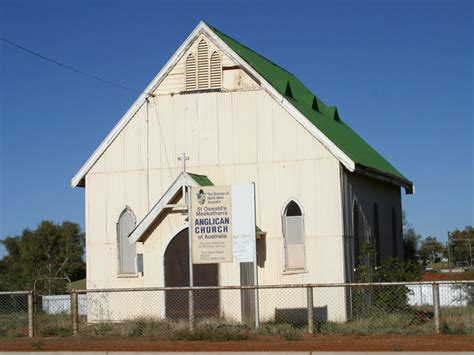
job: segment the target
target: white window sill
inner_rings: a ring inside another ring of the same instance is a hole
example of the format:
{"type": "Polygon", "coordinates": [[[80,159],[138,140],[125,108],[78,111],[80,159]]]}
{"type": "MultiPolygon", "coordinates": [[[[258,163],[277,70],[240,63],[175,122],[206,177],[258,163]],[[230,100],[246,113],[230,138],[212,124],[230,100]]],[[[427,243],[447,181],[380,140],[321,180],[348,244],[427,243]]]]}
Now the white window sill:
{"type": "Polygon", "coordinates": [[[121,273],[117,275],[117,278],[138,278],[142,276],[142,274],[140,273],[121,273]]]}
{"type": "Polygon", "coordinates": [[[285,276],[285,275],[289,275],[302,274],[308,273],[309,272],[305,269],[297,269],[293,270],[283,270],[282,274],[285,276]]]}

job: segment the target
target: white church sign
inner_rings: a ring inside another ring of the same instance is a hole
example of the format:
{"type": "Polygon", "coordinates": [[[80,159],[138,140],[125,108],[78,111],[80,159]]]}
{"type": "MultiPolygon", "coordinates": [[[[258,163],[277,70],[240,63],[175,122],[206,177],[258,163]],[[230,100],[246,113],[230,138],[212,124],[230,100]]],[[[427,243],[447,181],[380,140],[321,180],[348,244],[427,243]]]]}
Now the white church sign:
{"type": "Polygon", "coordinates": [[[256,248],[255,202],[254,183],[228,186],[211,186],[191,188],[191,220],[192,262],[195,264],[233,262],[255,262],[256,248]]]}
{"type": "Polygon", "coordinates": [[[192,227],[191,231],[192,247],[192,262],[196,264],[232,262],[232,221],[231,190],[230,186],[208,186],[204,187],[191,188],[191,211],[192,227]]]}
{"type": "Polygon", "coordinates": [[[232,214],[233,226],[232,230],[233,234],[233,262],[255,262],[256,254],[256,234],[255,207],[255,184],[242,184],[240,185],[232,185],[231,188],[232,214]]]}

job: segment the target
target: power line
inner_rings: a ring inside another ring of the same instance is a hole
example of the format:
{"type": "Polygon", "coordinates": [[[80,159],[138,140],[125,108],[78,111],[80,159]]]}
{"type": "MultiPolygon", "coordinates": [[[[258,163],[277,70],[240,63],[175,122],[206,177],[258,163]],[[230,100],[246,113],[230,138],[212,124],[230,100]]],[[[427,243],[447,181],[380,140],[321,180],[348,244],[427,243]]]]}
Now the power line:
{"type": "Polygon", "coordinates": [[[153,94],[132,88],[113,82],[85,72],[62,63],[40,54],[13,42],[2,37],[0,37],[0,40],[7,44],[17,48],[30,54],[52,63],[66,69],[98,81],[127,90],[139,93],[143,93],[148,95],[153,96],[153,94]]]}

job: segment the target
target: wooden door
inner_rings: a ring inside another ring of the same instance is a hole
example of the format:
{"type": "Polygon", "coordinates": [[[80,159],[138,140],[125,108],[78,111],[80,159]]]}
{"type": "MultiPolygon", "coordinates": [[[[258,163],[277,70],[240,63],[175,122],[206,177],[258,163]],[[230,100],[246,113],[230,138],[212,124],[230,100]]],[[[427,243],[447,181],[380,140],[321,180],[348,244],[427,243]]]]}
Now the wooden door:
{"type": "MultiPolygon", "coordinates": [[[[189,286],[189,260],[188,229],[185,229],[176,235],[167,247],[164,259],[165,281],[165,287],[184,287],[189,286]]],[[[219,316],[219,290],[200,290],[193,292],[194,308],[194,314],[195,318],[210,318],[219,316]]],[[[173,319],[187,319],[189,315],[188,291],[174,291],[170,290],[165,292],[166,317],[173,319]]],[[[218,286],[218,264],[197,264],[193,266],[193,276],[194,286],[218,286]]]]}

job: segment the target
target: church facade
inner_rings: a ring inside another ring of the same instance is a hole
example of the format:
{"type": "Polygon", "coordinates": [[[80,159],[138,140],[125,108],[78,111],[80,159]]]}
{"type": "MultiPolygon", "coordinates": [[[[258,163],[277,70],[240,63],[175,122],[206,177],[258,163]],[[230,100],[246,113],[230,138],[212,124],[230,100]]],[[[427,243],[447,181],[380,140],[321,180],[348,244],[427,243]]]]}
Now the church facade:
{"type": "MultiPolygon", "coordinates": [[[[201,22],[194,30],[72,179],[72,187],[85,187],[87,278],[87,289],[160,287],[189,285],[187,213],[184,209],[186,186],[226,185],[254,182],[256,187],[257,252],[258,280],[260,285],[322,283],[341,283],[354,281],[354,271],[365,243],[373,245],[377,253],[377,262],[392,256],[403,258],[401,190],[414,193],[414,185],[346,125],[335,107],[327,106],[290,73],[209,25],[201,22]]],[[[248,284],[251,267],[232,263],[194,265],[194,285],[199,286],[213,285],[230,286],[248,284]]],[[[316,298],[326,310],[326,319],[345,321],[344,305],[347,296],[342,289],[325,294],[322,290],[316,298]]],[[[233,315],[240,318],[240,303],[224,293],[209,296],[209,305],[200,310],[203,315],[233,315]]],[[[305,307],[306,299],[302,292],[301,297],[288,294],[271,304],[260,302],[261,318],[271,320],[277,309],[305,307]]],[[[178,313],[162,294],[159,300],[163,305],[155,316],[179,317],[178,313]]],[[[137,316],[150,315],[141,304],[144,300],[133,303],[137,316]]],[[[110,302],[114,320],[122,319],[121,311],[110,302]]]]}

